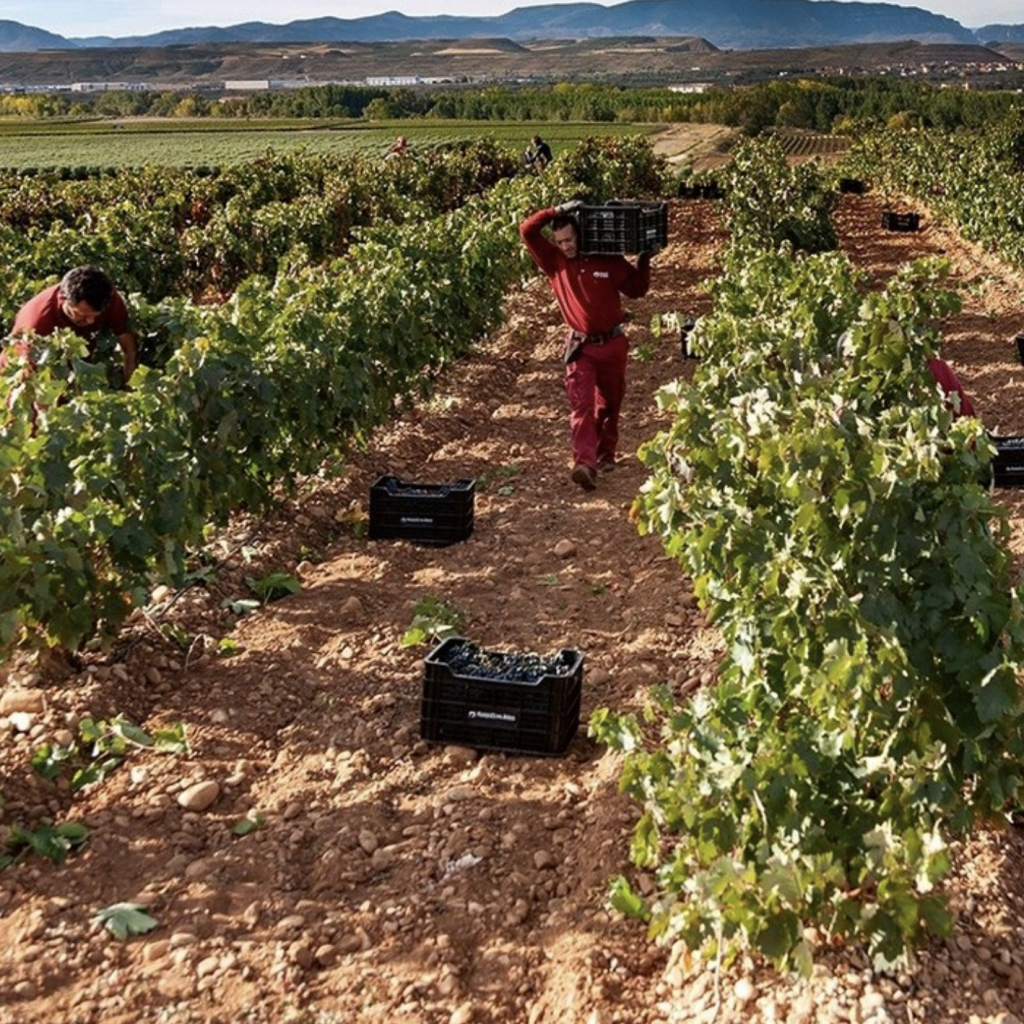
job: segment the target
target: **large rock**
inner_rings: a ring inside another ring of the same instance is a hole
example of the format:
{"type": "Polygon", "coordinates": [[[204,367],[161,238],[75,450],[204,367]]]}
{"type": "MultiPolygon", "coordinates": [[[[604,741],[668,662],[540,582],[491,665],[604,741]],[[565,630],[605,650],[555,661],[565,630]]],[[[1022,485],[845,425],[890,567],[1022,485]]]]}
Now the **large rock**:
{"type": "Polygon", "coordinates": [[[45,711],[45,696],[41,690],[12,689],[0,695],[0,716],[9,716],[15,713],[39,714],[45,711]]]}
{"type": "Polygon", "coordinates": [[[220,786],[216,781],[208,780],[190,786],[178,795],[177,800],[180,805],[187,810],[199,812],[208,809],[217,799],[220,793],[220,786]]]}

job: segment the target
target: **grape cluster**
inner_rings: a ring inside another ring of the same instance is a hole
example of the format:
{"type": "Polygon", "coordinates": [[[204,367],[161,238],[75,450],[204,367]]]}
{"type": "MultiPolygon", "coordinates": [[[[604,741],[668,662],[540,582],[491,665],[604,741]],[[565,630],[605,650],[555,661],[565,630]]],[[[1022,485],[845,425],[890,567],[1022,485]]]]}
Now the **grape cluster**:
{"type": "Polygon", "coordinates": [[[389,478],[386,483],[386,488],[389,495],[394,496],[399,495],[413,497],[423,497],[430,496],[443,498],[448,496],[450,492],[450,485],[424,485],[406,484],[395,478],[389,478]]]}
{"type": "Polygon", "coordinates": [[[545,657],[534,653],[485,651],[470,642],[454,647],[448,659],[448,664],[453,673],[474,678],[494,679],[533,684],[548,675],[567,675],[571,668],[570,658],[567,652],[545,657]]]}

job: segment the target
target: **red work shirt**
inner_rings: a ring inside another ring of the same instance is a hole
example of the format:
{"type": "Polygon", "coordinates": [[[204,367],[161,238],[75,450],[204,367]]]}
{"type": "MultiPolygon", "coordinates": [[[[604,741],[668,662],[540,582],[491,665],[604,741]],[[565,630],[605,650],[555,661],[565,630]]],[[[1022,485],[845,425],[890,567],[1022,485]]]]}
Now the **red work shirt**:
{"type": "Polygon", "coordinates": [[[951,367],[942,359],[936,357],[929,360],[928,368],[932,375],[943,391],[947,399],[947,404],[953,414],[954,419],[964,416],[976,417],[972,402],[966,393],[961,382],[951,367]],[[950,398],[954,394],[959,397],[959,406],[950,398]]]}
{"type": "Polygon", "coordinates": [[[550,281],[565,323],[572,329],[583,334],[606,334],[623,321],[623,314],[620,293],[632,298],[640,298],[646,294],[650,283],[650,265],[645,261],[636,267],[620,255],[566,257],[559,247],[542,234],[542,230],[558,213],[553,207],[536,212],[520,224],[520,234],[537,265],[550,281]]]}
{"type": "Polygon", "coordinates": [[[87,326],[76,325],[65,315],[59,283],[46,289],[24,304],[18,312],[11,333],[16,334],[30,331],[44,338],[60,329],[69,329],[89,342],[89,351],[92,356],[92,343],[102,330],[109,330],[118,336],[128,332],[128,312],[122,296],[115,290],[111,295],[110,300],[95,320],[87,326]]]}
{"type": "MultiPolygon", "coordinates": [[[[11,334],[18,335],[30,331],[41,337],[49,336],[59,329],[69,329],[88,342],[88,357],[93,358],[95,338],[104,330],[108,329],[118,336],[128,332],[128,312],[122,296],[114,290],[108,303],[95,320],[87,326],[76,325],[65,314],[60,293],[60,285],[56,284],[42,291],[23,305],[16,315],[11,334]]],[[[30,340],[18,337],[11,345],[0,350],[0,369],[5,368],[12,356],[32,367],[30,340]]]]}

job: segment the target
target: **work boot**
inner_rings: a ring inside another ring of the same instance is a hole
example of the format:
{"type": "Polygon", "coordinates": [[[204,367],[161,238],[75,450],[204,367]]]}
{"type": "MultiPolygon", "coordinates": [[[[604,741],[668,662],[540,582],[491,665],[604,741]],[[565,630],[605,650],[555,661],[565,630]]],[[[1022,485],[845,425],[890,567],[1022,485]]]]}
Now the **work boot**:
{"type": "Polygon", "coordinates": [[[601,472],[610,472],[615,470],[616,466],[616,461],[614,456],[603,456],[599,459],[598,468],[601,472]]]}
{"type": "Polygon", "coordinates": [[[576,464],[571,474],[572,481],[585,490],[592,491],[596,489],[597,483],[597,476],[596,471],[592,468],[583,464],[576,464]]]}

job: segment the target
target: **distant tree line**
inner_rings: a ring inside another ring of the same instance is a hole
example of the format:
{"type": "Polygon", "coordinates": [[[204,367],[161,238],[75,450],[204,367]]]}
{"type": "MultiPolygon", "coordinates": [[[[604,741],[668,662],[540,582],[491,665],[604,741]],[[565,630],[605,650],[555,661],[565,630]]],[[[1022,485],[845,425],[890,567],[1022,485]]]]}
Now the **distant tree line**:
{"type": "Polygon", "coordinates": [[[1020,94],[1010,90],[940,87],[926,83],[880,78],[786,79],[751,86],[711,87],[702,92],[682,93],[663,87],[632,87],[598,84],[559,83],[551,86],[417,89],[330,85],[216,97],[200,93],[111,91],[93,94],[0,95],[0,116],[48,117],[55,116],[145,116],[233,118],[343,118],[375,121],[414,118],[446,120],[638,122],[707,122],[740,127],[751,136],[774,127],[846,132],[890,124],[949,129],[978,127],[1000,118],[1021,102],[1020,94]]]}

